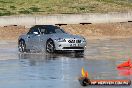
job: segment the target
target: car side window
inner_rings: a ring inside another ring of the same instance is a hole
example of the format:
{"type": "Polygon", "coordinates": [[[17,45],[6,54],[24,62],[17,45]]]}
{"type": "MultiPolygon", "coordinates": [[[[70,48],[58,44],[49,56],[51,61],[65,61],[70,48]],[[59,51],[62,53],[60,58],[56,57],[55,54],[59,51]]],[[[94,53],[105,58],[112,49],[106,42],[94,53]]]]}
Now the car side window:
{"type": "Polygon", "coordinates": [[[33,34],[34,32],[38,32],[39,35],[40,33],[38,29],[30,29],[28,33],[26,34],[33,34]]]}
{"type": "Polygon", "coordinates": [[[41,28],[40,31],[41,34],[45,34],[45,30],[47,30],[45,28],[41,28]]]}
{"type": "Polygon", "coordinates": [[[45,31],[46,34],[51,34],[55,33],[55,29],[46,29],[46,33],[45,31]]]}
{"type": "Polygon", "coordinates": [[[49,34],[48,29],[46,29],[45,32],[45,34],[49,34]]]}
{"type": "Polygon", "coordinates": [[[33,30],[31,28],[27,34],[28,34],[28,35],[33,33],[33,30]]]}
{"type": "Polygon", "coordinates": [[[39,35],[40,33],[38,29],[34,29],[32,34],[34,34],[34,32],[37,32],[39,35]]]}

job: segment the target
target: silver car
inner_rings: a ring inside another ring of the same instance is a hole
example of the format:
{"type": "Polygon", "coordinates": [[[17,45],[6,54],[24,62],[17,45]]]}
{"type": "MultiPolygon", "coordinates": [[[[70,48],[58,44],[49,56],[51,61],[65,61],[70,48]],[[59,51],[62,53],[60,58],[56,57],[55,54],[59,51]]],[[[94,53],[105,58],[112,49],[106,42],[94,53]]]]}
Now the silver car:
{"type": "Polygon", "coordinates": [[[31,27],[28,33],[24,35],[21,35],[18,40],[18,48],[20,52],[29,52],[33,50],[38,51],[45,51],[49,53],[53,53],[57,51],[74,51],[76,53],[83,53],[85,49],[86,45],[86,41],[84,37],[76,35],[69,34],[67,33],[59,27],[52,25],[36,25],[32,27],[31,27]]]}

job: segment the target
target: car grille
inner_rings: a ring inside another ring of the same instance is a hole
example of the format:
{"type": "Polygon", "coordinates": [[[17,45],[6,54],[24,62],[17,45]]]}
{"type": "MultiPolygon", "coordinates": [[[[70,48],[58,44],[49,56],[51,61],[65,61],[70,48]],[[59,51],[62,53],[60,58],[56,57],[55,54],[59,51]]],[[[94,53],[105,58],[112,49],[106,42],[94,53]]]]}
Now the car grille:
{"type": "Polygon", "coordinates": [[[63,49],[85,49],[82,47],[63,47],[63,49]]]}
{"type": "Polygon", "coordinates": [[[81,43],[81,40],[68,40],[69,43],[81,43]]]}

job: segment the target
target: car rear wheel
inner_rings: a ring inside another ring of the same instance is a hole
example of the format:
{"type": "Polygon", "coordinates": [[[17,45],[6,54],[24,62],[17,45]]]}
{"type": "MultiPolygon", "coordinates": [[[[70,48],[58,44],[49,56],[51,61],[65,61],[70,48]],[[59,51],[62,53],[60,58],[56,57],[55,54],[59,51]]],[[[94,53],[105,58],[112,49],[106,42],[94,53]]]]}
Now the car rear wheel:
{"type": "Polygon", "coordinates": [[[18,46],[19,52],[25,52],[26,50],[26,45],[24,40],[20,40],[18,46]]]}
{"type": "Polygon", "coordinates": [[[48,40],[46,44],[46,51],[49,53],[54,53],[55,51],[55,46],[53,40],[48,40]]]}

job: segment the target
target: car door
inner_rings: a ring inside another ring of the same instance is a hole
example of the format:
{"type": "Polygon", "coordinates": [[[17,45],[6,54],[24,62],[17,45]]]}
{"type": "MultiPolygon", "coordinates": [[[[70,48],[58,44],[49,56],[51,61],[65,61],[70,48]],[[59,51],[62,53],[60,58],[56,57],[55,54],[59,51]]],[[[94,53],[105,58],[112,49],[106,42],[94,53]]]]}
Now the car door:
{"type": "Polygon", "coordinates": [[[45,51],[46,47],[46,42],[48,38],[46,33],[44,32],[46,32],[46,28],[44,27],[39,28],[40,30],[40,43],[41,51],[45,51]]]}
{"type": "Polygon", "coordinates": [[[35,30],[32,29],[31,28],[27,34],[26,39],[26,48],[28,49],[32,49],[32,45],[33,46],[31,42],[32,40],[31,39],[33,35],[33,31],[35,30]]]}
{"type": "Polygon", "coordinates": [[[36,51],[40,50],[40,33],[38,29],[36,27],[35,30],[34,28],[30,34],[29,33],[28,40],[28,45],[29,45],[31,50],[36,50],[36,51]]]}

